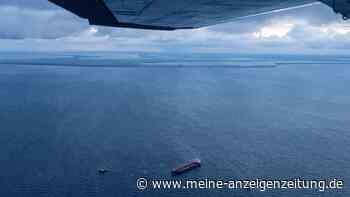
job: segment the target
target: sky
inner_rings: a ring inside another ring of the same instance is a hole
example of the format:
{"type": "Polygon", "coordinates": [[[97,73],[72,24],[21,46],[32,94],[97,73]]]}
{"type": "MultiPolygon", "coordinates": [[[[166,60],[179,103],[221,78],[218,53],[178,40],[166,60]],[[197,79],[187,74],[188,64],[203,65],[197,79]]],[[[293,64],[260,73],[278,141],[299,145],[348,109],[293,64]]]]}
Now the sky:
{"type": "Polygon", "coordinates": [[[266,15],[237,20],[228,23],[192,30],[181,30],[169,32],[165,31],[156,31],[90,26],[87,21],[76,16],[44,0],[0,0],[0,51],[89,51],[156,52],[235,53],[252,53],[315,54],[347,54],[350,47],[350,22],[345,22],[328,7],[322,4],[266,15]]]}

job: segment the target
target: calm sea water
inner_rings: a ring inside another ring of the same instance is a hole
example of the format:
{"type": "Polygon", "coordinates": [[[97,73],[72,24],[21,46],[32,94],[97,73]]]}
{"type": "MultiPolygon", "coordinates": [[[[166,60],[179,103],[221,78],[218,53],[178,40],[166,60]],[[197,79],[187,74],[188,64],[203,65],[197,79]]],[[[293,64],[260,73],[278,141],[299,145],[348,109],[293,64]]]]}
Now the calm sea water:
{"type": "Polygon", "coordinates": [[[135,67],[123,64],[108,67],[96,66],[89,67],[71,66],[56,59],[37,62],[33,60],[5,62],[0,67],[0,196],[27,197],[79,197],[100,196],[104,197],[125,196],[270,196],[282,197],[337,196],[349,197],[350,167],[350,59],[328,59],[321,62],[285,56],[278,64],[276,59],[266,61],[259,67],[261,59],[250,57],[248,61],[241,57],[228,63],[212,63],[208,66],[186,66],[188,62],[176,64],[181,66],[152,66],[152,62],[145,63],[150,66],[135,67]],[[140,177],[151,179],[171,179],[170,170],[177,165],[195,158],[201,158],[203,167],[175,179],[202,179],[206,178],[230,180],[243,179],[332,179],[337,178],[345,181],[344,189],[321,192],[313,190],[276,190],[264,192],[244,190],[146,190],[141,192],[136,189],[136,179],[140,177]],[[110,169],[109,173],[101,176],[96,172],[100,168],[110,169]],[[243,68],[235,67],[243,64],[249,67],[243,68]]]}

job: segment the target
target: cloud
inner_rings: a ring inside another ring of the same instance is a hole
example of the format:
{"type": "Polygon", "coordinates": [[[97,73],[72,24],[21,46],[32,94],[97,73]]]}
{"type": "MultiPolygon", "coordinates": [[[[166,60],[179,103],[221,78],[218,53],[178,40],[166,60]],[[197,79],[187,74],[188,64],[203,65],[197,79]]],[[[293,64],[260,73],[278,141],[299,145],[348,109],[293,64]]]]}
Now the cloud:
{"type": "Polygon", "coordinates": [[[43,0],[18,0],[10,1],[0,0],[0,12],[2,16],[0,20],[0,50],[4,51],[8,50],[55,51],[140,51],[193,52],[216,52],[259,53],[336,53],[346,52],[350,45],[350,28],[325,5],[320,5],[267,15],[243,19],[224,24],[193,30],[184,30],[169,32],[127,29],[89,26],[86,21],[43,0]]]}
{"type": "Polygon", "coordinates": [[[0,9],[1,16],[0,19],[0,38],[5,39],[22,39],[33,38],[52,39],[66,36],[73,33],[80,31],[87,27],[87,24],[82,23],[76,16],[67,13],[61,10],[38,10],[29,8],[25,8],[12,6],[1,6],[0,9]]]}

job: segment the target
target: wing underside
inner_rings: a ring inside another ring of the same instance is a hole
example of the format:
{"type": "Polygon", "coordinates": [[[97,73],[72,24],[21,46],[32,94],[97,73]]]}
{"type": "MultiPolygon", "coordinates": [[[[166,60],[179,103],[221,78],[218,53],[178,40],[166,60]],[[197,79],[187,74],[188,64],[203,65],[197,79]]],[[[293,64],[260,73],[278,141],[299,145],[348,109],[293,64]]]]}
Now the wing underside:
{"type": "Polygon", "coordinates": [[[48,0],[80,16],[89,20],[90,24],[108,26],[146,29],[169,30],[197,28],[227,22],[236,18],[260,14],[276,10],[303,5],[315,2],[315,0],[243,0],[176,0],[172,1],[166,0],[48,0]]]}

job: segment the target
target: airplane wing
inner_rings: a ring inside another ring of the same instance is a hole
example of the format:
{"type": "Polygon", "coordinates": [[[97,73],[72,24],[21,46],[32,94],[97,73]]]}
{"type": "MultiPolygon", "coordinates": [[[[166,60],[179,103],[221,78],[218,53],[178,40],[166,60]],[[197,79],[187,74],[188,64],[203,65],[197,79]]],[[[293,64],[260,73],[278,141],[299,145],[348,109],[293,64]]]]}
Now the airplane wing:
{"type": "MultiPolygon", "coordinates": [[[[48,0],[51,2],[70,11],[79,16],[88,19],[91,25],[96,25],[117,27],[162,30],[191,29],[223,23],[239,18],[244,17],[257,15],[269,12],[308,4],[316,2],[316,0],[48,0]]],[[[325,1],[349,1],[347,0],[322,0],[325,1]]]]}

